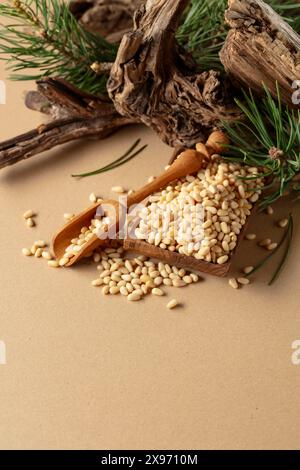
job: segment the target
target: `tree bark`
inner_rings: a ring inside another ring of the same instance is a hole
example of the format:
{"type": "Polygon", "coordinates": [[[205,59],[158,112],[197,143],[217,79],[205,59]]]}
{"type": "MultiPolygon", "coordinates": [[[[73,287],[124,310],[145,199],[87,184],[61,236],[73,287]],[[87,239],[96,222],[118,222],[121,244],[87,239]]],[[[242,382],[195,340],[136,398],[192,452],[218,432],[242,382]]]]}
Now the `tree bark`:
{"type": "Polygon", "coordinates": [[[135,25],[133,31],[125,35],[121,43],[116,61],[112,68],[110,78],[108,82],[108,91],[119,114],[139,120],[156,131],[163,141],[174,147],[179,145],[190,146],[205,139],[214,128],[219,125],[222,119],[226,120],[237,119],[239,113],[233,101],[228,81],[215,71],[197,73],[195,64],[185,51],[180,49],[175,39],[175,34],[181,17],[189,0],[148,0],[145,5],[135,14],[135,25]]]}
{"type": "Polygon", "coordinates": [[[42,110],[55,118],[51,123],[42,124],[37,128],[7,141],[0,143],[0,169],[28,158],[65,143],[87,137],[105,138],[125,125],[136,123],[133,119],[124,117],[117,113],[112,103],[106,98],[96,98],[92,95],[81,92],[63,80],[47,78],[38,82],[38,92],[31,92],[27,97],[27,105],[34,109],[42,110]]]}
{"type": "Polygon", "coordinates": [[[290,106],[296,105],[292,98],[294,92],[293,83],[300,78],[300,37],[271,7],[261,0],[229,0],[229,7],[225,15],[226,22],[231,28],[220,55],[223,64],[227,73],[237,82],[247,89],[250,88],[260,95],[262,91],[262,83],[266,85],[274,96],[277,94],[276,82],[278,82],[283,102],[290,106]]]}

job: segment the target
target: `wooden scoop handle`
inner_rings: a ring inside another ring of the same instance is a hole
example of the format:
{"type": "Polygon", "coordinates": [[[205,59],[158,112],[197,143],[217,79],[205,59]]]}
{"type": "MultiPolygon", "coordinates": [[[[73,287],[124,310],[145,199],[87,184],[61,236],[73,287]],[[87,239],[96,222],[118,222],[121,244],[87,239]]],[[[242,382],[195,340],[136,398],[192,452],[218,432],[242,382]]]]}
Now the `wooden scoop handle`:
{"type": "Polygon", "coordinates": [[[165,187],[171,182],[188,175],[199,171],[202,167],[205,156],[196,150],[186,150],[176,159],[172,165],[152,182],[148,184],[136,191],[128,199],[128,207],[139,203],[154,193],[165,187]]]}

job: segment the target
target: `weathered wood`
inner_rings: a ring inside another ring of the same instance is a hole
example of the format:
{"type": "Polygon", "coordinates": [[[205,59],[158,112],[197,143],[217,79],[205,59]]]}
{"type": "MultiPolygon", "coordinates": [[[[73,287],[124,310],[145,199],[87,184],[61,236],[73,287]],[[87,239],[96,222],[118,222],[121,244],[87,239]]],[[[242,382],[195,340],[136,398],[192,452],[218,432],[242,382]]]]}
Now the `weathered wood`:
{"type": "Polygon", "coordinates": [[[110,78],[108,82],[108,90],[118,112],[123,115],[136,119],[151,127],[156,131],[163,141],[174,147],[179,145],[192,146],[197,142],[203,141],[214,128],[220,124],[220,119],[229,120],[237,118],[239,114],[234,104],[229,88],[229,83],[217,71],[206,71],[202,73],[197,73],[195,64],[191,58],[186,52],[180,49],[175,39],[175,34],[182,15],[187,5],[189,0],[148,0],[145,5],[135,14],[135,25],[133,31],[123,37],[115,63],[112,68],[110,78]]]}
{"type": "Polygon", "coordinates": [[[28,158],[65,143],[84,138],[92,137],[103,139],[124,126],[137,122],[132,119],[124,117],[117,113],[112,103],[105,97],[97,97],[81,92],[63,80],[47,78],[37,82],[38,86],[38,92],[27,95],[26,102],[29,107],[43,111],[51,115],[54,120],[46,124],[41,124],[38,128],[4,142],[0,143],[0,169],[28,158]]]}
{"type": "Polygon", "coordinates": [[[262,82],[269,88],[274,96],[276,95],[276,80],[280,87],[282,99],[285,103],[291,106],[296,105],[292,101],[292,96],[295,91],[292,87],[293,82],[300,79],[300,37],[271,7],[261,0],[229,0],[229,7],[225,15],[226,22],[231,28],[220,55],[222,63],[232,79],[239,83],[246,89],[250,88],[257,93],[262,93],[262,82]]]}
{"type": "Polygon", "coordinates": [[[36,155],[60,145],[66,143],[86,137],[94,137],[102,139],[110,135],[121,127],[132,123],[131,119],[125,118],[120,116],[111,121],[106,118],[101,117],[91,118],[81,118],[77,117],[58,120],[52,122],[48,124],[43,124],[37,128],[0,144],[0,169],[36,155]]]}
{"type": "Polygon", "coordinates": [[[120,41],[125,33],[131,30],[133,25],[133,15],[135,11],[145,0],[72,0],[69,6],[70,10],[86,30],[99,35],[107,39],[109,42],[116,43],[120,41]]]}

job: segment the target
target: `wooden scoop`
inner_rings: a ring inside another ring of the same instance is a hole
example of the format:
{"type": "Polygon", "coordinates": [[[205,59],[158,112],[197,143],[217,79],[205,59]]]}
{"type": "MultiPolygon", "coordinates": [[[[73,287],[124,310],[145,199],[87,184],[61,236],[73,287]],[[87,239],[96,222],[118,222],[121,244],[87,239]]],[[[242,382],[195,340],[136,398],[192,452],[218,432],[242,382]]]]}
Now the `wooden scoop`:
{"type": "MultiPolygon", "coordinates": [[[[172,182],[187,175],[198,172],[201,168],[206,157],[201,153],[195,150],[186,150],[177,158],[172,165],[152,182],[148,184],[136,191],[128,198],[127,203],[128,208],[133,205],[139,203],[154,193],[162,189],[172,182]]],[[[60,230],[54,237],[52,243],[52,247],[54,255],[58,259],[62,258],[66,249],[70,244],[73,238],[77,238],[80,231],[83,226],[89,226],[96,213],[97,209],[100,205],[113,206],[115,209],[115,214],[119,213],[119,201],[107,200],[89,207],[73,219],[60,230]]],[[[65,266],[71,266],[101,245],[105,245],[108,240],[102,240],[95,234],[83,247],[65,266]]],[[[114,224],[115,230],[118,231],[119,216],[117,215],[114,224]]]]}

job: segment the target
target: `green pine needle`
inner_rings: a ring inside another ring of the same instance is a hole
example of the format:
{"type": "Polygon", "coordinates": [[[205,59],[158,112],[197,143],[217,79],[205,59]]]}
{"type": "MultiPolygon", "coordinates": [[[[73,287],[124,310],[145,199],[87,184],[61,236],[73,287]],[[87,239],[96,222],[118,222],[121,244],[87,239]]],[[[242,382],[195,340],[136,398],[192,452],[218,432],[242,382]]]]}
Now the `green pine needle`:
{"type": "Polygon", "coordinates": [[[13,19],[12,23],[1,27],[0,32],[0,58],[7,61],[8,68],[12,71],[11,80],[36,80],[46,76],[58,76],[65,79],[80,89],[89,93],[98,94],[106,92],[106,72],[96,72],[90,67],[94,64],[114,62],[116,54],[116,46],[110,44],[102,38],[85,31],[70,12],[68,5],[57,0],[12,0],[0,5],[0,15],[13,19]],[[26,69],[26,74],[18,73],[26,69]]]}
{"type": "Polygon", "coordinates": [[[133,153],[132,153],[140,143],[141,139],[138,139],[130,148],[125,154],[120,157],[109,164],[101,168],[94,171],[80,174],[74,174],[70,176],[75,177],[85,177],[92,176],[103,173],[109,171],[110,171],[126,163],[134,158],[147,148],[148,145],[145,145],[133,153]]]}
{"type": "Polygon", "coordinates": [[[229,136],[231,142],[226,159],[259,168],[260,176],[263,174],[272,180],[268,185],[268,193],[262,201],[263,206],[270,205],[282,196],[289,189],[294,178],[300,171],[300,111],[294,111],[282,105],[279,88],[277,86],[277,99],[273,98],[268,89],[264,86],[265,96],[262,100],[255,100],[250,90],[249,93],[244,92],[244,101],[235,100],[246,118],[242,121],[231,123],[223,122],[224,127],[229,136]]]}

